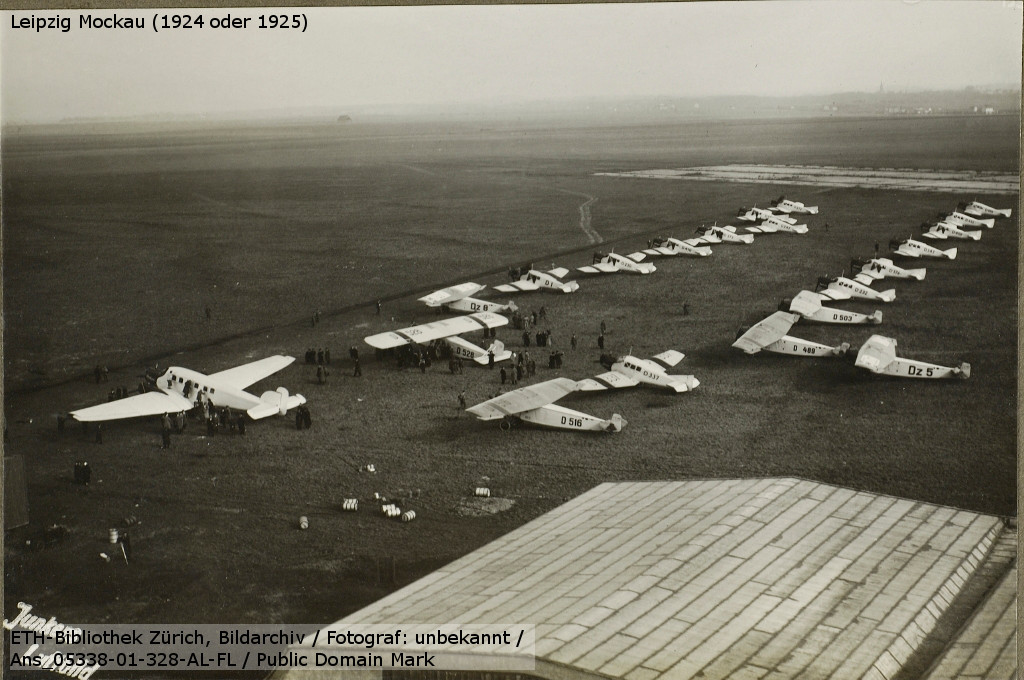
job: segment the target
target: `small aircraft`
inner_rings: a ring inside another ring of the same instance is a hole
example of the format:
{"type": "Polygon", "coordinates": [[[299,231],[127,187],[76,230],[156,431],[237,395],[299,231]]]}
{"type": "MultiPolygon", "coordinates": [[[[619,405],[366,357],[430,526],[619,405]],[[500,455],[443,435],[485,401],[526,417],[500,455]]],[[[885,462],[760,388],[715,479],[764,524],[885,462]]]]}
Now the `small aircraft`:
{"type": "Polygon", "coordinates": [[[733,346],[749,354],[753,354],[764,351],[801,356],[839,357],[844,355],[850,347],[848,343],[833,347],[787,335],[792,326],[799,320],[800,315],[780,311],[776,311],[768,317],[757,323],[748,329],[741,329],[733,346]]]}
{"type": "Polygon", "coordinates": [[[978,219],[959,212],[955,211],[946,215],[938,213],[938,220],[953,224],[957,226],[965,226],[993,228],[995,223],[995,219],[978,219]]]}
{"type": "MultiPolygon", "coordinates": [[[[467,332],[500,327],[509,324],[508,318],[492,312],[478,312],[402,329],[377,334],[365,337],[364,342],[377,349],[389,349],[408,344],[426,344],[437,339],[445,339],[467,332]]],[[[486,355],[485,351],[463,340],[462,342],[486,355]]]]}
{"type": "Polygon", "coordinates": [[[954,368],[903,358],[896,357],[897,339],[874,334],[860,349],[855,362],[856,366],[870,370],[874,373],[902,377],[933,379],[956,377],[965,379],[970,377],[970,364],[965,362],[954,368]]]}
{"type": "Polygon", "coordinates": [[[492,420],[516,418],[525,422],[556,428],[577,430],[618,432],[628,423],[618,414],[614,414],[608,419],[602,419],[580,412],[554,405],[555,401],[578,389],[576,381],[562,377],[520,388],[500,395],[466,409],[480,420],[492,420]]]}
{"type": "Polygon", "coordinates": [[[747,231],[754,233],[773,233],[782,232],[804,234],[808,232],[808,228],[806,224],[795,224],[791,217],[784,219],[779,216],[773,216],[754,226],[746,227],[747,231]]]}
{"type": "Polygon", "coordinates": [[[922,242],[908,238],[903,240],[895,239],[890,241],[889,245],[895,254],[913,258],[926,257],[947,258],[951,260],[955,259],[957,254],[957,248],[953,248],[945,250],[941,250],[930,245],[922,242]]]}
{"type": "Polygon", "coordinates": [[[981,217],[988,216],[997,217],[1001,216],[1006,218],[1011,217],[1012,209],[996,209],[976,201],[974,201],[969,204],[962,202],[958,205],[958,209],[964,213],[973,217],[981,217]]]}
{"type": "Polygon", "coordinates": [[[816,293],[822,301],[827,300],[841,300],[858,299],[885,302],[891,302],[895,300],[896,294],[895,288],[879,292],[858,281],[840,276],[823,276],[818,279],[815,289],[816,293]]]}
{"type": "Polygon", "coordinates": [[[430,307],[435,307],[444,310],[448,309],[467,312],[513,312],[517,310],[517,306],[511,301],[506,305],[477,299],[470,296],[486,287],[480,284],[469,282],[445,288],[418,299],[430,307]]]}
{"type": "Polygon", "coordinates": [[[870,315],[825,307],[821,305],[821,299],[819,294],[804,290],[799,292],[792,300],[783,300],[778,307],[780,311],[790,311],[801,315],[804,319],[824,323],[851,324],[879,324],[882,320],[882,310],[877,310],[870,315]]]}
{"type": "Polygon", "coordinates": [[[197,403],[205,401],[216,407],[226,407],[245,411],[252,419],[257,420],[276,414],[284,415],[290,409],[305,403],[306,399],[301,394],[289,395],[287,388],[280,387],[275,391],[266,391],[259,397],[245,391],[247,387],[283,369],[294,361],[294,357],[277,355],[208,375],[183,367],[171,367],[155,381],[157,390],[70,412],[74,419],[81,422],[95,422],[190,411],[197,403]]]}
{"type": "Polygon", "coordinates": [[[851,263],[851,271],[855,274],[854,280],[869,286],[873,281],[883,279],[888,277],[906,279],[924,280],[927,270],[923,268],[911,269],[905,269],[895,265],[889,258],[877,258],[867,259],[852,258],[851,263]]]}
{"type": "MultiPolygon", "coordinates": [[[[711,248],[700,244],[703,242],[699,239],[693,239],[681,240],[670,237],[656,237],[652,242],[652,247],[641,251],[644,254],[654,256],[660,255],[665,256],[686,255],[702,257],[710,256],[712,252],[711,248]]],[[[631,259],[636,253],[630,255],[631,259]]]]}
{"type": "Polygon", "coordinates": [[[789,200],[783,196],[778,199],[771,202],[772,210],[784,213],[818,214],[818,206],[805,206],[803,203],[789,200]]]}
{"type": "Polygon", "coordinates": [[[755,237],[751,234],[738,234],[736,228],[731,226],[721,227],[714,225],[709,227],[705,226],[699,227],[695,232],[701,236],[692,240],[702,243],[716,244],[721,243],[733,243],[752,244],[755,237]]]}
{"type": "Polygon", "coordinates": [[[548,289],[566,293],[572,293],[579,289],[579,284],[575,281],[564,282],[560,280],[569,273],[568,269],[559,267],[546,272],[530,269],[517,280],[511,283],[499,285],[494,287],[498,291],[508,293],[524,292],[548,289]]]}
{"type": "Polygon", "coordinates": [[[797,220],[786,215],[778,215],[770,209],[763,209],[755,207],[748,209],[742,206],[737,213],[737,219],[752,222],[758,222],[774,218],[792,224],[796,224],[797,220]]]}
{"type": "Polygon", "coordinates": [[[932,225],[926,222],[921,224],[920,228],[924,237],[937,240],[945,240],[949,238],[968,240],[980,240],[982,232],[980,230],[976,231],[967,231],[947,222],[938,222],[932,225]]]}
{"type": "Polygon", "coordinates": [[[611,252],[606,254],[600,253],[594,253],[593,264],[577,268],[578,271],[594,274],[599,273],[605,273],[626,272],[642,274],[650,274],[657,270],[653,263],[644,263],[633,259],[636,254],[643,258],[643,253],[635,253],[628,257],[611,252]]]}
{"type": "Polygon", "coordinates": [[[694,390],[700,383],[693,375],[669,375],[666,370],[674,366],[684,358],[684,354],[674,350],[668,350],[647,360],[638,358],[630,355],[619,357],[614,361],[605,364],[609,371],[592,378],[582,380],[577,383],[577,390],[588,391],[630,387],[643,383],[669,388],[678,393],[694,390]]]}

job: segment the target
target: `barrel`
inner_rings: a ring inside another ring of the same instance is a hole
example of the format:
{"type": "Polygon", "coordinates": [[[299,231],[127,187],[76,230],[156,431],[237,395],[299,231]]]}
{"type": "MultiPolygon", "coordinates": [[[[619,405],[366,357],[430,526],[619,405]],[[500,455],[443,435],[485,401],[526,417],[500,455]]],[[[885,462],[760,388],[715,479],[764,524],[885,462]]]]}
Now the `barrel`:
{"type": "Polygon", "coordinates": [[[342,507],[342,511],[358,511],[358,499],[354,498],[347,498],[343,500],[342,507]]]}
{"type": "Polygon", "coordinates": [[[478,497],[490,497],[490,489],[486,487],[477,487],[474,492],[474,495],[478,497]]]}
{"type": "Polygon", "coordinates": [[[109,528],[109,542],[112,544],[117,544],[119,540],[119,533],[117,528],[109,528]]]}
{"type": "Polygon", "coordinates": [[[307,529],[309,525],[308,517],[302,515],[299,519],[299,528],[303,530],[307,529]]]}
{"type": "Polygon", "coordinates": [[[401,516],[401,522],[409,522],[415,519],[416,515],[415,511],[411,510],[404,512],[401,516]]]}

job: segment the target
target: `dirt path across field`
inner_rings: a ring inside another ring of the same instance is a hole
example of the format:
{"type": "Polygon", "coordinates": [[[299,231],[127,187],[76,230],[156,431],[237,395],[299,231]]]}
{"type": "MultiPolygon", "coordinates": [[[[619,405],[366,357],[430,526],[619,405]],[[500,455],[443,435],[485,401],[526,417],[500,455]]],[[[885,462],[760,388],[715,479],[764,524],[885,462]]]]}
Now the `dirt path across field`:
{"type": "Polygon", "coordinates": [[[596,173],[605,176],[665,179],[674,179],[803,185],[837,187],[851,187],[924,191],[942,191],[958,193],[1014,194],[1019,192],[1019,177],[1011,174],[973,171],[943,171],[888,168],[872,169],[825,166],[726,165],[668,169],[658,169],[611,173],[596,173]]]}
{"type": "Polygon", "coordinates": [[[566,190],[562,189],[558,189],[558,191],[572,195],[583,197],[589,199],[579,206],[580,218],[580,226],[586,235],[590,244],[600,244],[604,239],[597,231],[592,228],[590,206],[598,200],[596,197],[583,193],[566,190]]]}

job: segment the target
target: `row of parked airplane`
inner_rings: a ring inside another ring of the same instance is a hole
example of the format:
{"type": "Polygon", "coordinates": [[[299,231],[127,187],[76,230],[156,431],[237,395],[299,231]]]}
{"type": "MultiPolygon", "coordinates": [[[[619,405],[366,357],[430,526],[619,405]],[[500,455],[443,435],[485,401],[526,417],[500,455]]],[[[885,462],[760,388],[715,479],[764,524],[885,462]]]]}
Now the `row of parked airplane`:
{"type": "MultiPolygon", "coordinates": [[[[733,346],[749,354],[765,351],[803,356],[844,356],[851,346],[847,343],[830,346],[787,335],[791,328],[801,319],[825,323],[878,324],[882,322],[882,312],[877,309],[871,316],[821,306],[823,301],[852,299],[893,302],[896,295],[895,289],[877,291],[869,287],[875,282],[887,278],[924,280],[926,269],[903,269],[887,258],[853,259],[850,266],[855,277],[820,277],[815,292],[802,290],[791,300],[784,300],[778,311],[747,329],[742,329],[733,346]]],[[[970,365],[965,362],[958,367],[946,367],[896,356],[897,339],[875,334],[859,350],[854,364],[875,373],[903,377],[927,378],[970,377],[970,365]]],[[[1011,209],[995,209],[975,201],[970,204],[962,203],[958,206],[962,211],[943,215],[925,234],[944,234],[933,238],[966,238],[977,241],[981,235],[954,236],[953,233],[972,234],[961,230],[962,226],[994,227],[995,219],[978,219],[988,215],[1010,217],[1011,209]]],[[[957,248],[943,251],[912,239],[890,242],[895,255],[911,258],[931,257],[955,259],[957,248]]]]}
{"type": "MultiPolygon", "coordinates": [[[[695,389],[701,383],[694,376],[670,374],[666,372],[685,357],[681,352],[669,350],[647,360],[626,354],[607,364],[608,371],[594,377],[576,381],[568,378],[558,378],[513,390],[466,409],[482,420],[517,418],[525,422],[565,429],[619,431],[627,422],[618,413],[606,419],[556,406],[554,402],[572,392],[583,392],[630,387],[645,383],[683,392],[695,389]]],[[[467,315],[367,336],[364,340],[374,348],[384,350],[404,345],[443,341],[458,356],[486,365],[510,359],[512,355],[498,339],[485,348],[458,336],[463,333],[507,325],[509,320],[498,312],[516,312],[514,301],[505,304],[472,297],[486,287],[478,283],[466,282],[436,291],[418,299],[429,307],[467,312],[467,315]]],[[[693,238],[658,237],[651,241],[648,248],[624,255],[612,252],[595,254],[592,263],[576,269],[586,274],[633,273],[645,275],[657,271],[647,258],[676,256],[707,257],[713,253],[709,245],[726,243],[751,245],[755,233],[793,232],[806,233],[807,225],[797,225],[790,213],[816,214],[819,209],[783,198],[773,201],[771,210],[752,209],[744,220],[756,219],[761,223],[744,234],[735,227],[702,226],[693,238]]],[[[579,291],[579,283],[565,280],[570,270],[563,267],[554,267],[546,272],[530,268],[515,281],[493,287],[501,293],[513,293],[545,290],[570,293],[579,291]]],[[[831,313],[822,309],[821,316],[831,313]]]]}

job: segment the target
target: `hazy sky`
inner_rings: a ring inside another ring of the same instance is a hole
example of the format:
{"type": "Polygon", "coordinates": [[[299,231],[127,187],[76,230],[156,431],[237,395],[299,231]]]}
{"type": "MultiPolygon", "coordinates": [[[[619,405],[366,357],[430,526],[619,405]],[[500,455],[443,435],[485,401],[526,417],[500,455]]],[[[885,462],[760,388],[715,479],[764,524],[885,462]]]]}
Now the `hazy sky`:
{"type": "Polygon", "coordinates": [[[79,28],[79,12],[4,11],[0,36],[0,115],[4,121],[44,121],[64,118],[234,112],[324,106],[344,110],[366,105],[514,102],[574,97],[647,95],[690,96],[738,94],[781,95],[886,89],[950,89],[1021,81],[1022,4],[1003,0],[847,0],[787,1],[630,4],[282,9],[282,13],[304,12],[309,20],[306,32],[257,29],[210,29],[213,16],[256,17],[269,10],[199,10],[208,24],[203,29],[153,31],[154,10],[117,11],[116,15],[145,18],[145,30],[79,28]],[[55,16],[71,19],[71,30],[12,28],[12,20],[55,16]]]}

